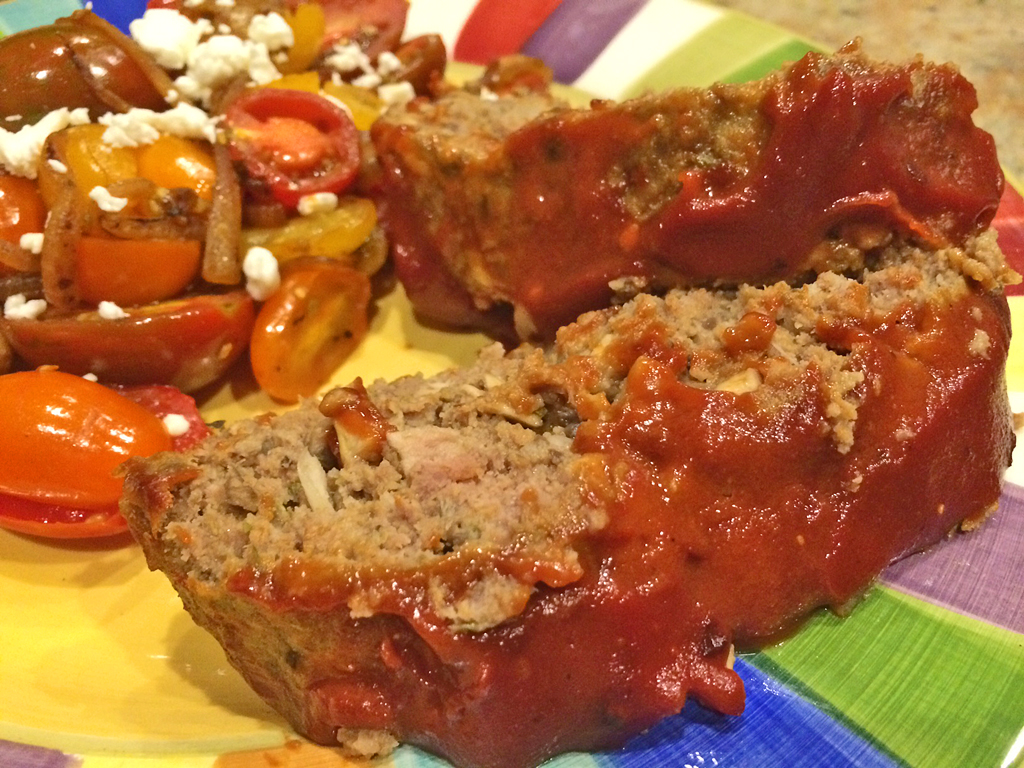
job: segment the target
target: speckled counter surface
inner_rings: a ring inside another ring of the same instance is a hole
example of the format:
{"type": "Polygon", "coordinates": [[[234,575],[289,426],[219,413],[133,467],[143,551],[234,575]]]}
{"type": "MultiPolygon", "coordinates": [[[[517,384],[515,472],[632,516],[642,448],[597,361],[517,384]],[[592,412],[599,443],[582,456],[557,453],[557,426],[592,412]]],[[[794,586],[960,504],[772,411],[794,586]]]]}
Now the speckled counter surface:
{"type": "Polygon", "coordinates": [[[866,52],[874,57],[898,61],[920,53],[930,60],[955,63],[978,90],[979,101],[976,122],[994,135],[1002,164],[1020,182],[1024,182],[1024,0],[712,0],[714,4],[740,11],[777,25],[828,48],[835,48],[860,35],[866,52]]]}

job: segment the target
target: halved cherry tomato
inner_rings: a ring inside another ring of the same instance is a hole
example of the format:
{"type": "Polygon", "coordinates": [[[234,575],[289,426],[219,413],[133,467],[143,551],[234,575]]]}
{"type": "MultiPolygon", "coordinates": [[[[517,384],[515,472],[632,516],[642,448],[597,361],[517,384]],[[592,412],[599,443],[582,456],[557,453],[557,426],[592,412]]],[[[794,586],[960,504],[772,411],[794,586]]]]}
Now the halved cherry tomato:
{"type": "Polygon", "coordinates": [[[360,164],[359,134],[348,114],[340,107],[319,95],[299,90],[272,88],[259,88],[243,94],[228,106],[225,118],[230,130],[229,145],[233,158],[243,163],[249,175],[266,183],[275,199],[293,209],[303,196],[318,192],[343,192],[355,179],[360,164]]]}
{"type": "MultiPolygon", "coordinates": [[[[0,492],[0,527],[22,533],[49,538],[70,539],[108,537],[127,532],[127,524],[120,514],[116,503],[104,507],[88,508],[51,503],[0,492]]],[[[149,413],[160,419],[172,414],[183,417],[188,429],[180,434],[170,435],[172,450],[185,450],[205,438],[211,431],[199,412],[194,399],[174,387],[159,385],[111,386],[113,392],[142,407],[149,413]]],[[[43,369],[36,374],[55,372],[43,369]]],[[[0,378],[0,388],[4,387],[5,379],[0,378]]],[[[124,404],[115,397],[114,402],[124,404]]],[[[38,381],[38,376],[31,379],[38,381]]]]}
{"type": "Polygon", "coordinates": [[[127,318],[105,319],[94,311],[75,316],[33,320],[3,318],[0,323],[12,347],[23,360],[34,366],[50,364],[74,374],[95,373],[106,381],[130,384],[153,383],[171,384],[186,392],[193,391],[219,378],[247,347],[255,316],[253,301],[245,291],[237,290],[225,294],[196,296],[127,310],[127,318]]]}
{"type": "Polygon", "coordinates": [[[311,260],[297,265],[285,273],[280,287],[263,306],[258,314],[250,345],[250,356],[254,375],[261,388],[277,400],[294,403],[302,396],[311,396],[355,348],[366,334],[368,305],[371,291],[369,278],[363,273],[333,261],[311,260]]]}
{"type": "Polygon", "coordinates": [[[311,67],[322,49],[326,26],[323,8],[316,2],[302,2],[291,11],[285,11],[284,18],[292,29],[294,41],[287,53],[286,61],[278,65],[281,71],[287,73],[303,72],[311,67]]]}
{"type": "Polygon", "coordinates": [[[14,176],[0,176],[0,239],[13,243],[18,244],[22,235],[28,233],[43,232],[46,216],[46,208],[37,186],[32,180],[14,176]]]}
{"type": "MultiPolygon", "coordinates": [[[[325,48],[345,39],[355,40],[365,45],[367,53],[372,57],[385,50],[393,50],[401,40],[409,8],[409,0],[317,0],[323,9],[326,27],[323,44],[325,48]]],[[[301,0],[289,0],[289,4],[294,8],[301,0]]]]}
{"type": "Polygon", "coordinates": [[[178,188],[192,189],[201,198],[211,201],[216,178],[215,163],[212,150],[198,142],[166,134],[161,136],[152,143],[138,148],[137,153],[138,175],[153,182],[158,186],[169,189],[178,188]]]}
{"type": "Polygon", "coordinates": [[[6,494],[0,494],[0,527],[17,532],[46,538],[75,539],[107,537],[125,533],[128,524],[120,513],[116,504],[102,509],[87,509],[42,503],[6,494]]]}
{"type": "Polygon", "coordinates": [[[189,426],[186,432],[171,436],[173,450],[184,451],[201,441],[210,434],[211,430],[202,417],[193,398],[175,387],[168,385],[145,385],[135,386],[111,385],[111,389],[138,404],[161,419],[170,415],[178,415],[183,417],[189,426]]]}
{"type": "Polygon", "coordinates": [[[77,244],[76,282],[81,299],[96,306],[100,301],[111,301],[122,306],[131,306],[169,299],[181,293],[197,276],[201,261],[201,243],[193,240],[124,240],[105,237],[83,236],[77,244]]]}
{"type": "Polygon", "coordinates": [[[364,243],[373,231],[377,222],[376,207],[369,199],[346,195],[340,200],[337,208],[291,219],[282,226],[243,230],[241,235],[243,251],[255,246],[268,248],[280,263],[310,256],[339,259],[350,267],[352,259],[345,259],[364,243]]]}
{"type": "Polygon", "coordinates": [[[118,503],[123,481],[112,474],[114,469],[130,456],[145,456],[171,448],[171,440],[161,420],[140,405],[97,383],[54,369],[44,368],[0,376],[0,437],[0,493],[41,502],[92,509],[102,509],[118,503]]]}

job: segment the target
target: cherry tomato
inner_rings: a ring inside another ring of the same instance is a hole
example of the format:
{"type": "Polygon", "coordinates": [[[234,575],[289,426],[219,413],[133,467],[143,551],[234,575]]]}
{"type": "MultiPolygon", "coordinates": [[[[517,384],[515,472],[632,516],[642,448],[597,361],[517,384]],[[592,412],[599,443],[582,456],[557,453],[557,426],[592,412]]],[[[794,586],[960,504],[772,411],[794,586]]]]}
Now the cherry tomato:
{"type": "Polygon", "coordinates": [[[193,189],[201,199],[211,200],[216,177],[214,157],[212,151],[201,143],[171,135],[162,135],[153,143],[137,148],[138,175],[154,182],[157,186],[169,189],[178,188],[193,189]]]}
{"type": "Polygon", "coordinates": [[[323,8],[315,2],[302,2],[291,11],[286,11],[284,17],[293,32],[294,43],[287,53],[287,60],[279,65],[280,71],[287,73],[305,72],[313,65],[323,47],[326,24],[323,8]]]}
{"type": "Polygon", "coordinates": [[[105,508],[117,503],[123,482],[112,474],[114,469],[130,456],[145,456],[171,448],[171,440],[162,422],[148,410],[101,385],[60,370],[44,369],[8,374],[0,377],[0,436],[0,493],[52,504],[90,509],[105,508]]]}
{"type": "Polygon", "coordinates": [[[183,416],[188,426],[187,431],[171,436],[173,450],[184,451],[201,441],[212,432],[199,412],[194,399],[175,387],[167,385],[149,385],[133,386],[111,385],[112,389],[141,406],[161,419],[170,415],[183,416]]]}
{"type": "Polygon", "coordinates": [[[36,184],[29,179],[12,176],[0,176],[0,239],[19,245],[21,236],[28,233],[43,232],[46,216],[46,209],[36,184]]]}
{"type": "Polygon", "coordinates": [[[247,92],[231,103],[225,117],[229,130],[229,146],[234,159],[243,163],[249,175],[266,183],[275,199],[289,207],[296,207],[301,197],[318,192],[343,192],[355,179],[360,164],[359,134],[348,114],[340,107],[319,95],[299,90],[272,88],[261,88],[247,92]]]}
{"type": "Polygon", "coordinates": [[[2,127],[12,130],[34,123],[53,109],[87,107],[93,118],[110,111],[123,111],[132,105],[161,111],[167,107],[163,94],[172,86],[171,81],[130,38],[91,12],[79,11],[52,24],[16,33],[0,40],[0,115],[9,116],[2,127]]]}
{"type": "Polygon", "coordinates": [[[127,523],[120,513],[116,504],[102,509],[85,509],[44,503],[0,493],[0,527],[17,532],[47,538],[73,539],[107,537],[125,533],[127,529],[127,523]]]}
{"type": "Polygon", "coordinates": [[[171,384],[188,393],[219,379],[246,348],[253,325],[255,312],[252,300],[244,291],[237,290],[225,294],[196,296],[127,310],[127,318],[105,319],[95,312],[48,319],[1,319],[0,324],[16,353],[31,366],[56,365],[69,373],[82,374],[92,371],[107,381],[130,384],[153,383],[171,384]]]}
{"type": "Polygon", "coordinates": [[[131,306],[169,299],[181,293],[197,276],[201,261],[201,244],[194,240],[124,240],[105,237],[83,236],[76,245],[76,282],[80,296],[85,301],[95,305],[102,301],[111,301],[121,306],[131,306]]]}
{"type": "MultiPolygon", "coordinates": [[[[0,493],[0,527],[27,534],[49,538],[89,538],[113,536],[127,532],[127,525],[116,504],[94,508],[71,506],[24,498],[6,493],[0,493]]],[[[183,417],[187,425],[186,432],[170,436],[172,450],[186,450],[206,437],[211,431],[200,415],[193,398],[173,387],[161,385],[123,386],[111,386],[114,392],[141,406],[148,412],[160,419],[172,414],[183,417]]]]}
{"type": "Polygon", "coordinates": [[[302,396],[311,396],[355,348],[365,335],[367,326],[367,309],[370,297],[370,280],[364,273],[332,261],[316,261],[301,263],[286,272],[280,287],[262,307],[257,318],[250,346],[250,357],[255,377],[261,388],[277,400],[295,402],[302,396]]]}
{"type": "MultiPolygon", "coordinates": [[[[318,0],[318,4],[323,8],[325,19],[324,47],[329,47],[342,40],[349,39],[365,44],[367,53],[372,57],[385,50],[393,50],[402,38],[409,7],[408,0],[318,0]]],[[[299,0],[288,0],[293,8],[299,5],[299,0]]]]}

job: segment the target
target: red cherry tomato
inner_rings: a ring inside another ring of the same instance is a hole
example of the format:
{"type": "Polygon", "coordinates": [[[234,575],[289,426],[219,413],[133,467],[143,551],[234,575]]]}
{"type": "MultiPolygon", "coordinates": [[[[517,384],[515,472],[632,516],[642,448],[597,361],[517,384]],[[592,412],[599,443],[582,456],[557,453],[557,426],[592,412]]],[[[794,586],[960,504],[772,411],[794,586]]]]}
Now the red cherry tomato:
{"type": "Polygon", "coordinates": [[[106,509],[116,504],[121,494],[122,480],[112,474],[114,469],[130,456],[145,456],[172,448],[171,439],[160,419],[140,405],[97,383],[54,369],[40,369],[0,376],[0,401],[5,405],[0,411],[0,493],[44,503],[88,509],[106,509]]]}
{"type": "MultiPolygon", "coordinates": [[[[346,39],[359,41],[371,57],[385,50],[393,50],[401,40],[407,17],[409,6],[408,0],[316,0],[323,10],[325,19],[325,31],[323,45],[326,48],[346,39]]],[[[292,10],[310,0],[289,0],[292,10]]]]}
{"type": "Polygon", "coordinates": [[[319,95],[304,91],[275,88],[262,88],[247,92],[231,103],[225,116],[229,131],[229,145],[233,158],[243,164],[249,175],[267,184],[274,198],[284,205],[294,208],[303,196],[318,192],[342,193],[355,180],[360,164],[359,134],[349,115],[340,107],[319,95]]]}
{"type": "Polygon", "coordinates": [[[112,385],[111,388],[125,397],[142,406],[159,418],[174,415],[183,416],[189,428],[183,433],[171,436],[173,449],[177,451],[185,451],[202,440],[212,432],[198,410],[194,399],[175,387],[167,385],[154,385],[128,386],[112,385]]]}
{"type": "Polygon", "coordinates": [[[219,295],[204,295],[130,309],[124,319],[104,319],[95,312],[50,319],[1,319],[0,323],[14,351],[31,366],[56,365],[65,371],[76,374],[95,373],[106,381],[128,384],[157,383],[170,384],[184,391],[193,391],[218,379],[247,347],[255,316],[253,301],[243,290],[219,295]]]}
{"type": "Polygon", "coordinates": [[[261,388],[278,400],[295,403],[301,396],[311,396],[325,383],[338,365],[357,347],[367,330],[367,309],[371,291],[370,280],[363,272],[326,260],[302,264],[287,272],[280,287],[262,307],[256,321],[250,347],[250,356],[254,375],[261,388]]]}
{"type": "Polygon", "coordinates": [[[6,494],[0,494],[0,527],[17,532],[46,538],[75,539],[107,537],[125,533],[127,529],[127,523],[115,505],[100,509],[84,509],[37,502],[6,494]]]}

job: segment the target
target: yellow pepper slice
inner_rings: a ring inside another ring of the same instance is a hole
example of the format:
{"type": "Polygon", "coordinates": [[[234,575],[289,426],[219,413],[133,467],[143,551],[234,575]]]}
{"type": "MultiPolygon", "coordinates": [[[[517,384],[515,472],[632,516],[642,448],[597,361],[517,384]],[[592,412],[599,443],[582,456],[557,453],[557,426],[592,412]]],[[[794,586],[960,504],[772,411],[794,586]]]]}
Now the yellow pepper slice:
{"type": "Polygon", "coordinates": [[[369,199],[347,196],[340,199],[337,209],[294,218],[281,227],[242,230],[241,247],[243,253],[253,246],[267,247],[280,263],[308,256],[333,258],[354,266],[353,259],[347,258],[366,241],[376,224],[377,219],[375,206],[369,199]]]}

